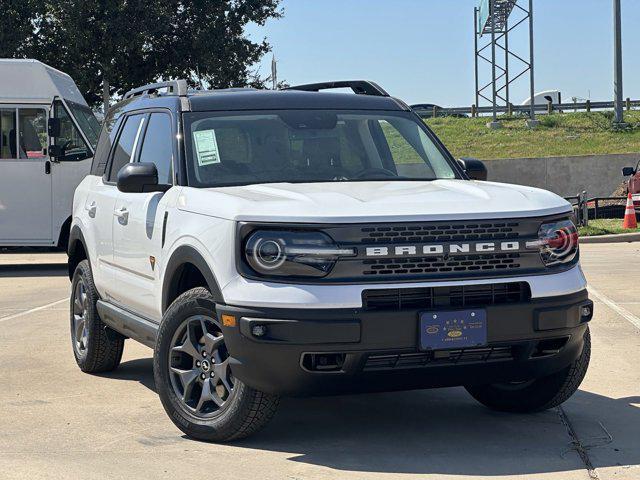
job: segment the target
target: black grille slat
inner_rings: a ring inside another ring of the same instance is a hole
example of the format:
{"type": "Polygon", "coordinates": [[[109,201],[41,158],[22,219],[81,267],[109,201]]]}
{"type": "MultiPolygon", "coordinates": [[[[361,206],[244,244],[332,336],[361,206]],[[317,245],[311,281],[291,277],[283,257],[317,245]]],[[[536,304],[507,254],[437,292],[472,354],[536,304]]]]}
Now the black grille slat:
{"type": "Polygon", "coordinates": [[[519,235],[517,222],[496,222],[479,224],[475,223],[458,223],[454,225],[446,224],[428,224],[390,227],[386,226],[366,227],[361,228],[361,243],[409,243],[414,242],[427,243],[457,240],[485,239],[489,240],[509,238],[517,238],[519,235]]]}
{"type": "Polygon", "coordinates": [[[441,350],[411,353],[390,353],[370,354],[368,357],[362,370],[367,371],[401,369],[417,368],[426,367],[434,365],[452,365],[468,363],[480,363],[510,360],[514,358],[512,346],[490,346],[488,347],[481,347],[464,349],[448,350],[441,350]]]}
{"type": "Polygon", "coordinates": [[[436,307],[451,307],[455,308],[478,307],[525,302],[530,299],[530,289],[527,282],[512,282],[442,287],[426,287],[402,289],[374,289],[364,290],[362,294],[363,308],[367,310],[384,310],[393,311],[409,309],[430,309],[436,307]]]}

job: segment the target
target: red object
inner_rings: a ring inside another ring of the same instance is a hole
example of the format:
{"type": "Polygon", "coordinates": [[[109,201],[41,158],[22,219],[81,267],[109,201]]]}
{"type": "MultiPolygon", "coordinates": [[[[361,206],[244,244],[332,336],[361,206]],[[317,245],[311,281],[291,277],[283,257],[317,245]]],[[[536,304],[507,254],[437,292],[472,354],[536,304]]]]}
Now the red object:
{"type": "Polygon", "coordinates": [[[623,229],[634,229],[638,228],[635,211],[634,205],[631,192],[629,191],[626,205],[624,218],[623,225],[623,229]]]}

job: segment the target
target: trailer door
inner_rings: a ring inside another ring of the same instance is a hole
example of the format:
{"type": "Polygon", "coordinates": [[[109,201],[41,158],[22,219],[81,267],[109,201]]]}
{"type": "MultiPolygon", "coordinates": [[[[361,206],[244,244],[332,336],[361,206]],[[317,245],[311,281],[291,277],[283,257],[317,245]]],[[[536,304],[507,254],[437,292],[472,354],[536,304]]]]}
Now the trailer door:
{"type": "Polygon", "coordinates": [[[51,203],[52,189],[51,162],[48,153],[47,120],[49,107],[37,105],[0,105],[0,245],[50,245],[54,243],[52,236],[52,207],[51,203]]]}

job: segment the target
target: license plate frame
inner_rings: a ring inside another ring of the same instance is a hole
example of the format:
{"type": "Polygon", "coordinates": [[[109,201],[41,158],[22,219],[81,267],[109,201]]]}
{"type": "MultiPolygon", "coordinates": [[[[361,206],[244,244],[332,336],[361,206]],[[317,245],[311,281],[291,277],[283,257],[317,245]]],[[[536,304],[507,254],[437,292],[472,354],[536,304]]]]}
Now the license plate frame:
{"type": "Polygon", "coordinates": [[[487,345],[487,322],[486,309],[458,309],[437,311],[433,310],[419,312],[418,317],[419,334],[418,339],[418,346],[421,351],[459,349],[465,348],[482,347],[487,345]]]}

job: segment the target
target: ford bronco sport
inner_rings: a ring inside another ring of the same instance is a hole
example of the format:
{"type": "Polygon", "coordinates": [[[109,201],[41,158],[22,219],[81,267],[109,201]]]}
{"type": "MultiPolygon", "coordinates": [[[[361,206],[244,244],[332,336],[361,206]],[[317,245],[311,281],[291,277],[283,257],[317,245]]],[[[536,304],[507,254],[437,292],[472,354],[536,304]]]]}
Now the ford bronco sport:
{"type": "Polygon", "coordinates": [[[280,396],[464,386],[474,398],[492,409],[530,413],[559,405],[576,391],[586,372],[590,354],[589,322],[593,311],[579,262],[578,237],[570,204],[552,193],[533,188],[487,182],[484,165],[471,159],[457,161],[411,109],[372,82],[360,81],[302,85],[278,92],[241,89],[191,92],[184,80],[135,88],[107,113],[91,172],[76,190],[68,253],[72,287],[70,320],[73,351],[79,367],[87,373],[115,370],[121,360],[125,338],[132,338],[154,349],[154,381],[165,411],[180,430],[197,439],[220,441],[244,437],[258,430],[273,416],[280,396]],[[349,86],[356,94],[322,91],[349,86]]]}

